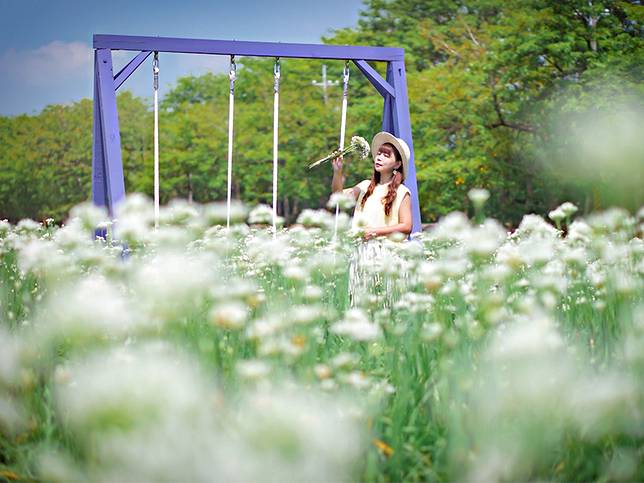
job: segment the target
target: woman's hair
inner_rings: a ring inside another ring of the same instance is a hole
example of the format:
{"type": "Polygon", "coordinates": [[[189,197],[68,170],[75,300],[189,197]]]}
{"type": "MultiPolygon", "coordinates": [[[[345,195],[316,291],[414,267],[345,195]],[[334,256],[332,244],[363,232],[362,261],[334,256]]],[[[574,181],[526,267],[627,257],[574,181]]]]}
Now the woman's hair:
{"type": "MultiPolygon", "coordinates": [[[[382,200],[386,217],[390,216],[392,207],[397,194],[397,190],[403,179],[402,173],[397,169],[389,185],[386,196],[382,200]]],[[[380,181],[380,173],[375,170],[374,168],[371,181],[361,201],[361,209],[363,209],[367,198],[372,195],[376,186],[380,181]]],[[[392,148],[396,161],[401,161],[401,156],[397,149],[392,145],[388,143],[384,143],[392,148]]]]}

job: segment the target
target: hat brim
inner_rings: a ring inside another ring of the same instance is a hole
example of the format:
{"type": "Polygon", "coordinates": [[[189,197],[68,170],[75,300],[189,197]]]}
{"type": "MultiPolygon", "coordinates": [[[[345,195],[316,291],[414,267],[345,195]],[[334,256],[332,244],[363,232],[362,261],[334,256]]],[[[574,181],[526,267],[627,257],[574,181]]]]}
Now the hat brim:
{"type": "Polygon", "coordinates": [[[410,156],[410,149],[405,141],[396,137],[388,132],[384,131],[376,134],[373,139],[371,145],[371,150],[373,158],[375,159],[379,148],[384,144],[389,144],[393,145],[401,156],[402,166],[402,171],[403,179],[405,179],[408,173],[409,160],[410,156]]]}

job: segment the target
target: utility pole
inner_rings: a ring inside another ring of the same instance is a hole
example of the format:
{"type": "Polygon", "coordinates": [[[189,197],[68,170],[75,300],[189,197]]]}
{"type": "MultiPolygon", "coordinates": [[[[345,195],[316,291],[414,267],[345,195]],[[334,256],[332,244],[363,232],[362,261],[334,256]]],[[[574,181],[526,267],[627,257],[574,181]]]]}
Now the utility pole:
{"type": "Polygon", "coordinates": [[[328,99],[327,88],[331,86],[335,86],[339,84],[339,81],[335,80],[328,81],[327,77],[326,68],[327,67],[324,63],[322,66],[322,82],[315,80],[311,81],[312,85],[319,87],[322,87],[323,91],[324,104],[326,105],[328,103],[328,99]]]}

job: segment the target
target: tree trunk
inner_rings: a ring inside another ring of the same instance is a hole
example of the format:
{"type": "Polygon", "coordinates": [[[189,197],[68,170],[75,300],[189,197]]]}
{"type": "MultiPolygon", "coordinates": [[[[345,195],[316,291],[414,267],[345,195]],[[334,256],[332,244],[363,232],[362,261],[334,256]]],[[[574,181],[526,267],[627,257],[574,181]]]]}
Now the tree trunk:
{"type": "MultiPolygon", "coordinates": [[[[596,53],[598,49],[597,41],[595,37],[595,31],[599,18],[600,17],[589,16],[587,18],[587,22],[590,33],[589,45],[591,50],[596,53]]],[[[589,2],[591,6],[593,2],[589,2]]]]}
{"type": "Polygon", "coordinates": [[[188,174],[188,203],[191,204],[193,203],[193,194],[192,175],[190,171],[188,174]]]}
{"type": "Polygon", "coordinates": [[[288,197],[285,196],[283,200],[283,216],[286,222],[288,222],[290,217],[290,206],[288,197]]]}

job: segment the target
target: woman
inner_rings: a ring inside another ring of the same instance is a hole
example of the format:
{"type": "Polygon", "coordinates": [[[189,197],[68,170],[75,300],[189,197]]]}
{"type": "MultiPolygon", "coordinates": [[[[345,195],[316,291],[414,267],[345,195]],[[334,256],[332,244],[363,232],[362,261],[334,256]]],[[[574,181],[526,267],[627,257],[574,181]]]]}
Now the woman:
{"type": "MultiPolygon", "coordinates": [[[[405,141],[387,132],[380,132],[374,136],[371,144],[374,166],[371,180],[364,180],[354,187],[343,191],[353,194],[356,204],[353,221],[353,228],[364,228],[364,238],[368,240],[380,236],[386,236],[395,233],[410,234],[412,227],[410,192],[402,183],[407,173],[410,154],[410,150],[405,141]]],[[[337,192],[343,190],[344,178],[342,174],[342,158],[336,158],[333,162],[332,192],[337,192]]]]}
{"type": "MultiPolygon", "coordinates": [[[[395,288],[403,289],[405,274],[395,268],[397,257],[376,238],[395,234],[410,235],[412,228],[411,199],[409,189],[402,184],[408,169],[410,150],[405,141],[385,132],[380,132],[374,136],[371,146],[374,163],[371,180],[364,180],[354,187],[343,191],[353,195],[356,200],[356,205],[353,220],[353,229],[364,229],[364,239],[368,241],[359,245],[350,264],[349,293],[351,306],[361,305],[373,301],[388,307],[396,297],[395,288]],[[397,274],[398,282],[392,280],[392,272],[397,274]]],[[[343,190],[342,159],[337,157],[333,162],[332,191],[337,192],[343,190]]]]}

